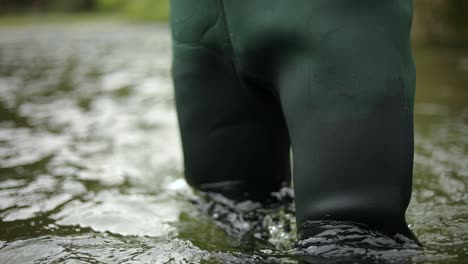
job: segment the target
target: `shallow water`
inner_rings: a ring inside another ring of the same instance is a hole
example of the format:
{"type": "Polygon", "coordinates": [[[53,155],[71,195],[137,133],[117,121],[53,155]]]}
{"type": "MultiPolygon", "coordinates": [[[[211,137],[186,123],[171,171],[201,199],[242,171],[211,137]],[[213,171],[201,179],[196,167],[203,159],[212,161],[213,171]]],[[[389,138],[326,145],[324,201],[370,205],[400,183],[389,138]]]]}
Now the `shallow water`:
{"type": "MultiPolygon", "coordinates": [[[[302,258],[293,251],[295,228],[290,189],[279,193],[277,205],[266,208],[254,203],[236,204],[221,197],[194,194],[183,179],[180,146],[170,76],[170,40],[166,26],[116,24],[80,25],[67,26],[35,26],[0,29],[0,263],[9,263],[255,263],[298,263],[302,258]]],[[[364,251],[367,260],[389,262],[399,259],[419,263],[468,263],[468,50],[436,48],[416,48],[415,53],[418,66],[418,84],[415,121],[416,135],[415,173],[413,198],[407,214],[409,223],[426,248],[422,251],[410,250],[364,251]]],[[[312,259],[308,261],[333,263],[350,259],[333,257],[312,259]]],[[[335,252],[342,249],[320,248],[324,253],[335,252]]]]}

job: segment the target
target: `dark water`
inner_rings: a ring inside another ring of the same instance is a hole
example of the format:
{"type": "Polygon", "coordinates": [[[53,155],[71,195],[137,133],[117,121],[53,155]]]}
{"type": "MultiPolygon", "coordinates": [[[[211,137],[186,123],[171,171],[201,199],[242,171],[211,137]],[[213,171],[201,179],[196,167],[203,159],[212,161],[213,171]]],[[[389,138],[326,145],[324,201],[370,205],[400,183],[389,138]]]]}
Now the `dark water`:
{"type": "MultiPolygon", "coordinates": [[[[285,189],[278,193],[277,205],[266,207],[250,202],[236,204],[221,197],[194,194],[183,180],[181,156],[169,69],[170,65],[170,41],[167,28],[163,26],[115,25],[80,25],[73,26],[34,26],[15,28],[0,28],[0,263],[296,263],[303,258],[291,249],[295,241],[295,227],[290,190],[285,189]]],[[[407,216],[412,228],[426,247],[423,251],[408,248],[379,251],[370,248],[322,247],[309,249],[317,256],[308,260],[319,263],[333,263],[352,260],[348,256],[360,253],[356,261],[439,263],[468,263],[468,50],[437,48],[416,48],[415,53],[418,66],[418,85],[416,109],[416,143],[414,193],[407,216]]]]}

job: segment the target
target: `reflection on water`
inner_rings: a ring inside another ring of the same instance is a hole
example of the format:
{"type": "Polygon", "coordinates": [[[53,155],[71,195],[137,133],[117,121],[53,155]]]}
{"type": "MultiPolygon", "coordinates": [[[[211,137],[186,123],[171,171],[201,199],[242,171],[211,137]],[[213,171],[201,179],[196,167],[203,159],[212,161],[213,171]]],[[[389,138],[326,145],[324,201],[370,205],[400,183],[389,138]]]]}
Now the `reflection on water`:
{"type": "MultiPolygon", "coordinates": [[[[253,203],[236,204],[220,197],[194,195],[182,179],[181,157],[170,77],[170,42],[167,28],[163,26],[117,25],[41,26],[0,29],[0,259],[2,263],[67,262],[139,263],[144,262],[169,263],[225,262],[238,263],[297,263],[300,254],[290,250],[294,243],[295,226],[291,193],[287,188],[277,195],[278,202],[269,208],[253,203]]],[[[414,262],[467,263],[468,257],[468,50],[417,48],[415,53],[418,64],[418,85],[416,109],[416,143],[414,192],[408,215],[410,225],[426,247],[422,252],[407,251],[363,252],[368,258],[389,261],[402,256],[414,262]]],[[[321,248],[314,251],[324,250],[330,254],[344,248],[321,248]]],[[[328,263],[336,263],[344,259],[331,259],[328,263]]],[[[311,259],[320,262],[325,259],[311,259]]]]}

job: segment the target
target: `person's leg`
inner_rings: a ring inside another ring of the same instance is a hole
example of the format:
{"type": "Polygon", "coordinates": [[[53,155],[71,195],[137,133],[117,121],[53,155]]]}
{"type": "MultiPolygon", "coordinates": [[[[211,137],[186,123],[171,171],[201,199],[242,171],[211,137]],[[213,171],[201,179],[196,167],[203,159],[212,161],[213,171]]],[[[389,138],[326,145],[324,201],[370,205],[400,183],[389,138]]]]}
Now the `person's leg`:
{"type": "Polygon", "coordinates": [[[199,2],[190,0],[172,0],[171,5],[171,24],[173,36],[173,73],[176,102],[184,154],[185,174],[188,183],[199,190],[220,192],[229,197],[261,199],[290,181],[289,150],[289,139],[279,103],[274,100],[272,95],[258,89],[251,89],[237,76],[232,50],[229,42],[220,1],[215,0],[199,2]],[[240,197],[246,192],[249,197],[240,197]]]}
{"type": "Polygon", "coordinates": [[[412,0],[406,0],[313,0],[292,1],[272,0],[245,1],[241,4],[233,0],[224,0],[232,41],[242,77],[270,84],[278,92],[288,127],[293,151],[293,172],[296,203],[296,214],[300,239],[313,236],[320,225],[342,221],[364,225],[390,235],[401,233],[412,236],[405,222],[405,212],[411,196],[413,153],[413,126],[412,121],[415,73],[410,46],[410,33],[412,14],[412,0]]]}
{"type": "Polygon", "coordinates": [[[300,239],[313,236],[323,225],[340,221],[366,226],[389,235],[399,233],[413,237],[405,222],[405,212],[411,197],[413,158],[413,106],[415,73],[410,46],[410,33],[412,13],[412,0],[386,0],[382,1],[362,0],[357,1],[337,0],[317,1],[308,23],[310,36],[304,36],[304,49],[291,57],[281,75],[279,89],[292,143],[294,162],[294,183],[296,203],[296,214],[300,239]]]}

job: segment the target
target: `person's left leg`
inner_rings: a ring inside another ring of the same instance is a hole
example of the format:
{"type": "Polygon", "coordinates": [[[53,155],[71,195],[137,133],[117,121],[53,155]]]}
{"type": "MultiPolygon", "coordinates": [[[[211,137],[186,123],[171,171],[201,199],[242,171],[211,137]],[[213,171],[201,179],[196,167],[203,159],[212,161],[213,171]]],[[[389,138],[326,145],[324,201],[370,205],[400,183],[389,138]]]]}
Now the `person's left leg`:
{"type": "Polygon", "coordinates": [[[311,32],[304,33],[304,49],[289,60],[285,69],[281,72],[280,95],[292,143],[297,222],[299,227],[299,239],[311,237],[327,228],[337,228],[344,224],[378,231],[391,237],[398,233],[414,238],[405,221],[405,212],[411,197],[413,160],[413,104],[415,71],[410,48],[411,0],[389,1],[371,1],[322,0],[313,2],[317,9],[311,9],[311,32]]]}
{"type": "Polygon", "coordinates": [[[398,233],[414,238],[405,221],[405,212],[411,196],[413,155],[413,108],[415,72],[410,45],[410,34],[412,14],[412,0],[361,0],[353,1],[343,0],[285,1],[279,0],[238,2],[225,0],[227,19],[231,32],[231,37],[242,75],[268,83],[278,92],[287,123],[293,151],[293,172],[296,206],[296,215],[300,239],[311,237],[329,224],[344,223],[361,226],[390,235],[398,233]]]}

